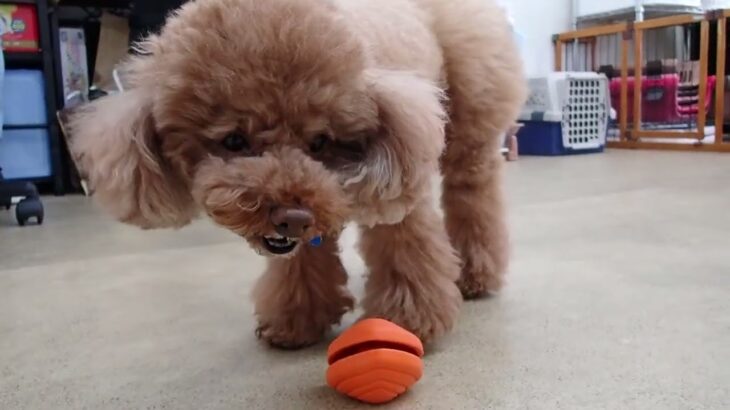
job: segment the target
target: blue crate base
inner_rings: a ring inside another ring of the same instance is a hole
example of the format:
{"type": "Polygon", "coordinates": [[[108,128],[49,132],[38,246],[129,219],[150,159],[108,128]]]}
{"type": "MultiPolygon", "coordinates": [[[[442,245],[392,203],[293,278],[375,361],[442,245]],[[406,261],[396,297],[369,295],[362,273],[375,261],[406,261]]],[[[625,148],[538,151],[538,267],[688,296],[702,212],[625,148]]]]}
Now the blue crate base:
{"type": "Polygon", "coordinates": [[[44,80],[42,71],[38,70],[6,70],[2,88],[2,96],[0,99],[1,107],[4,117],[4,125],[13,126],[35,126],[42,127],[46,125],[48,120],[45,102],[44,80]]]}
{"type": "Polygon", "coordinates": [[[519,155],[553,156],[583,154],[603,152],[605,147],[601,146],[593,149],[584,149],[576,150],[564,147],[563,143],[561,123],[559,122],[533,121],[521,121],[524,125],[518,134],[519,155]]]}
{"type": "Polygon", "coordinates": [[[49,134],[46,128],[38,128],[34,129],[5,129],[0,139],[0,165],[3,169],[4,177],[9,180],[14,179],[36,179],[48,177],[52,175],[50,159],[49,134]]]}

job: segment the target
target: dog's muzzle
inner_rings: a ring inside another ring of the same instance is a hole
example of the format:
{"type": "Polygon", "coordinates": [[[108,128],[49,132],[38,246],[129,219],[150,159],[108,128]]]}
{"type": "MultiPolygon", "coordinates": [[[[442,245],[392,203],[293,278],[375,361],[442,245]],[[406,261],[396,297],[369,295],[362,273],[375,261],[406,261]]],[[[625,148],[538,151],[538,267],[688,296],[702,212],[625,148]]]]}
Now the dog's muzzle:
{"type": "Polygon", "coordinates": [[[303,207],[293,206],[279,206],[272,209],[269,215],[269,219],[277,234],[273,236],[264,236],[262,239],[263,245],[268,252],[277,255],[284,255],[294,251],[302,239],[309,234],[314,225],[315,221],[314,215],[310,210],[303,207]]]}

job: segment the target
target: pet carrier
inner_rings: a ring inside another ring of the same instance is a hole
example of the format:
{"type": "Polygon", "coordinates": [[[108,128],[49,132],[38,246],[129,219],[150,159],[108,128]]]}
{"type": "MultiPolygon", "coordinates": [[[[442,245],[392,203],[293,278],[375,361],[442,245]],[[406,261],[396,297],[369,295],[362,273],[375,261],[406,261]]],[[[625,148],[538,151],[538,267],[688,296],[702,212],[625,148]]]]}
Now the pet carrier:
{"type": "Polygon", "coordinates": [[[519,120],[525,125],[518,135],[520,155],[561,155],[599,152],[604,149],[611,109],[608,81],[606,75],[586,72],[560,72],[529,80],[530,94],[519,120]]]}

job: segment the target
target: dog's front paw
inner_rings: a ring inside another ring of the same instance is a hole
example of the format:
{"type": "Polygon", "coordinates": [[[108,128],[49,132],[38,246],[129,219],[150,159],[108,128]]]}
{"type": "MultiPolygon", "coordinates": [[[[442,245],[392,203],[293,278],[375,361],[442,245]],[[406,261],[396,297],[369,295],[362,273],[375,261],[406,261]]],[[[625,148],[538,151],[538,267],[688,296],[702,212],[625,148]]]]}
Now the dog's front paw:
{"type": "Polygon", "coordinates": [[[294,350],[310,346],[320,341],[323,337],[327,329],[323,327],[312,326],[308,328],[303,326],[297,326],[292,323],[282,323],[276,324],[260,322],[256,330],[256,337],[266,342],[273,347],[289,350],[294,350]]]}
{"type": "Polygon", "coordinates": [[[258,338],[277,348],[288,349],[298,349],[315,344],[322,340],[327,331],[334,325],[339,324],[341,317],[347,312],[354,308],[354,299],[346,290],[340,289],[339,294],[317,304],[300,306],[293,312],[288,309],[284,312],[274,310],[265,314],[258,313],[258,326],[255,332],[258,338]]]}
{"type": "Polygon", "coordinates": [[[498,292],[504,285],[504,268],[499,268],[496,263],[492,262],[492,258],[484,251],[464,257],[466,263],[462,269],[461,275],[457,283],[464,299],[475,299],[487,296],[498,292]]]}
{"type": "Polygon", "coordinates": [[[422,287],[417,290],[405,286],[394,291],[385,293],[383,297],[378,297],[364,301],[365,313],[364,317],[375,317],[387,319],[411,331],[423,341],[428,342],[446,333],[451,330],[457,318],[462,298],[456,285],[452,282],[445,280],[438,285],[431,288],[422,287]]]}

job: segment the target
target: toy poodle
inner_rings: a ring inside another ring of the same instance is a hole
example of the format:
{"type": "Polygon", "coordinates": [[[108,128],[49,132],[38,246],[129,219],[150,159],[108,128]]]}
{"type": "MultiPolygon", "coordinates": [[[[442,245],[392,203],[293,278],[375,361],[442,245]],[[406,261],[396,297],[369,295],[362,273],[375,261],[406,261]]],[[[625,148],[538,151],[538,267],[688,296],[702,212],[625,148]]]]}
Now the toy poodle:
{"type": "Polygon", "coordinates": [[[269,258],[268,267],[253,291],[258,336],[273,345],[290,349],[316,343],[354,304],[338,249],[338,237],[346,223],[357,223],[361,232],[360,249],[369,271],[362,304],[365,316],[387,318],[428,341],[453,328],[463,298],[476,298],[500,289],[508,261],[508,239],[501,188],[503,133],[514,122],[525,96],[523,72],[507,18],[492,0],[195,0],[171,15],[162,31],[138,45],[137,54],[124,64],[130,87],[126,92],[102,98],[76,111],[69,124],[72,153],[99,203],[119,220],[145,228],[182,227],[202,213],[247,241],[250,246],[269,258]],[[443,179],[442,198],[443,216],[436,210],[431,183],[440,172],[443,179]]]}

